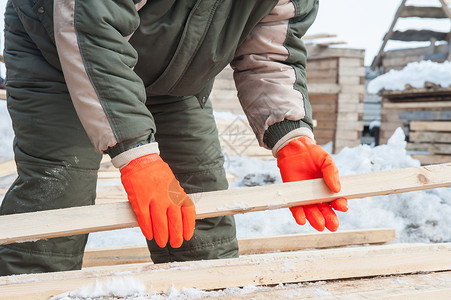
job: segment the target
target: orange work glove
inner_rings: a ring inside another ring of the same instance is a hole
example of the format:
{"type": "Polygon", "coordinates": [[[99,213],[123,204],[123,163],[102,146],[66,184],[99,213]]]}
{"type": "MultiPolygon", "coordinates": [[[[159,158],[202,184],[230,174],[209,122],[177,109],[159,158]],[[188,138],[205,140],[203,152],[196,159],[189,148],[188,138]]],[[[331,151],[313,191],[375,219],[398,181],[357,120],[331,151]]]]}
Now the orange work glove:
{"type": "MultiPolygon", "coordinates": [[[[331,156],[320,146],[315,144],[313,140],[307,136],[304,136],[291,141],[278,151],[278,158],[277,160],[283,182],[290,182],[320,178],[324,178],[327,185],[335,194],[341,190],[341,183],[340,185],[338,170],[331,156]]],[[[332,231],[337,231],[339,224],[338,218],[332,208],[339,211],[346,212],[348,209],[347,199],[343,198],[339,198],[329,203],[314,204],[310,205],[291,207],[290,209],[296,221],[300,225],[304,225],[307,219],[314,228],[319,231],[323,231],[325,227],[332,231]]]]}
{"type": "Polygon", "coordinates": [[[161,247],[165,247],[169,239],[171,247],[177,248],[182,245],[183,239],[188,240],[193,236],[195,224],[195,207],[193,203],[182,188],[169,167],[161,158],[158,154],[149,154],[133,160],[121,170],[121,180],[137,218],[141,230],[145,237],[150,240],[154,238],[157,244],[161,247]]]}

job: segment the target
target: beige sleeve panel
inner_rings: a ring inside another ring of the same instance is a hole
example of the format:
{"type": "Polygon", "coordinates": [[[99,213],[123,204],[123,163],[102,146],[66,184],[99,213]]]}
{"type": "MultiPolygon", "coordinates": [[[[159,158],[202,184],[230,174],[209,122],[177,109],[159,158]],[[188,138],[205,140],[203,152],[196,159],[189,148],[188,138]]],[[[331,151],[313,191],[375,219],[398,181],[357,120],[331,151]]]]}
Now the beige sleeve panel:
{"type": "Polygon", "coordinates": [[[117,144],[117,140],[96,92],[87,73],[78,45],[74,23],[75,7],[76,0],[58,0],[54,2],[54,32],[56,45],[65,79],[72,101],[78,116],[82,124],[97,152],[101,153],[108,148],[117,144]]]}
{"type": "Polygon", "coordinates": [[[284,63],[289,56],[288,50],[284,45],[288,32],[289,19],[295,16],[295,8],[291,0],[281,0],[275,7],[268,16],[263,19],[253,30],[237,50],[233,61],[231,65],[234,70],[234,77],[240,102],[258,139],[260,145],[264,146],[262,141],[264,132],[269,126],[287,119],[294,121],[303,119],[305,114],[303,94],[294,89],[296,78],[295,70],[289,65],[284,63]]]}

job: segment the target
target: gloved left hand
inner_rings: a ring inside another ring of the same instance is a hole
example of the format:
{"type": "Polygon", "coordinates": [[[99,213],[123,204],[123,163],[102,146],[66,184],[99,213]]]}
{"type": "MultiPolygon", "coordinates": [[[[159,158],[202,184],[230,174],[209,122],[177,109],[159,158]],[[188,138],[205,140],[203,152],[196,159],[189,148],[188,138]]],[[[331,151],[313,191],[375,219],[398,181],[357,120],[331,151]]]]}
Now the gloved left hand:
{"type": "Polygon", "coordinates": [[[195,224],[195,207],[193,202],[184,191],[175,177],[169,166],[163,161],[159,155],[154,153],[137,158],[133,160],[121,169],[121,180],[137,218],[140,227],[146,238],[150,240],[154,238],[157,244],[161,247],[165,247],[169,239],[170,244],[173,248],[177,248],[181,246],[184,239],[189,240],[193,235],[195,224]]]}
{"type": "MultiPolygon", "coordinates": [[[[318,145],[308,136],[304,136],[291,141],[278,151],[278,158],[277,160],[283,182],[290,182],[320,178],[324,178],[327,185],[335,194],[341,190],[341,185],[339,179],[338,170],[332,158],[322,147],[318,145]]],[[[307,219],[314,228],[319,231],[323,231],[325,227],[332,231],[337,231],[339,224],[338,218],[332,208],[339,211],[345,212],[349,209],[346,198],[340,198],[328,203],[314,204],[310,205],[291,207],[290,209],[296,221],[300,225],[304,225],[307,219]]]]}

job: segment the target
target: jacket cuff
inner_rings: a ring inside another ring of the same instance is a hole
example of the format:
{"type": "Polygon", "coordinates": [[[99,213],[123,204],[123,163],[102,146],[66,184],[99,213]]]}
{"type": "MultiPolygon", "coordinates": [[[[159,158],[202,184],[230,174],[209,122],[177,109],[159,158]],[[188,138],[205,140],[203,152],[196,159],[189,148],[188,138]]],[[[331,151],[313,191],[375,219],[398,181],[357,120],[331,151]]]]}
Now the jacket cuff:
{"type": "Polygon", "coordinates": [[[316,144],[313,133],[309,128],[303,127],[301,127],[290,132],[281,138],[272,149],[272,153],[275,158],[279,157],[278,156],[278,151],[288,144],[291,141],[298,138],[303,136],[307,136],[311,138],[316,144]]]}
{"type": "Polygon", "coordinates": [[[159,154],[158,142],[153,142],[148,144],[139,146],[126,151],[114,157],[111,161],[114,167],[121,169],[124,167],[133,160],[140,157],[150,154],[159,154]]]}
{"type": "Polygon", "coordinates": [[[303,132],[308,132],[310,133],[301,135],[309,135],[313,138],[313,134],[311,126],[307,123],[302,120],[293,121],[286,119],[282,121],[269,126],[266,130],[263,136],[263,142],[269,149],[273,149],[278,142],[284,137],[294,130],[300,129],[309,130],[303,132]]]}

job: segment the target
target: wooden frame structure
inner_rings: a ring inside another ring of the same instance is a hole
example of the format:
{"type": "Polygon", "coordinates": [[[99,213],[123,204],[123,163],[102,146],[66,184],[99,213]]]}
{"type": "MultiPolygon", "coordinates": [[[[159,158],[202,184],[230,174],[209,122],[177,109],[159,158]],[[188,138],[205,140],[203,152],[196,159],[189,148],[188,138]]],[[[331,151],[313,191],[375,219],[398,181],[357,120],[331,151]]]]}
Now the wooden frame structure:
{"type": "MultiPolygon", "coordinates": [[[[394,31],[395,26],[399,18],[421,18],[444,19],[449,19],[451,22],[451,10],[449,7],[451,0],[435,0],[440,7],[422,7],[406,5],[407,0],[403,0],[400,5],[389,28],[389,29],[384,38],[380,48],[372,63],[371,68],[374,70],[382,65],[382,61],[384,58],[384,50],[389,40],[406,41],[430,41],[431,45],[422,55],[422,59],[413,58],[414,61],[425,59],[445,61],[443,60],[451,60],[451,27],[449,32],[438,32],[430,30],[416,30],[394,31]],[[446,41],[447,45],[440,48],[438,54],[434,43],[438,41],[446,41]]],[[[403,62],[404,66],[409,61],[404,58],[403,62]]],[[[405,57],[408,50],[403,50],[405,57]]],[[[388,71],[388,69],[384,67],[384,72],[388,71]]]]}

